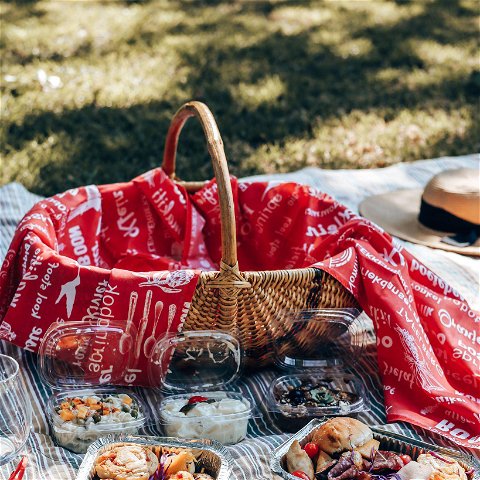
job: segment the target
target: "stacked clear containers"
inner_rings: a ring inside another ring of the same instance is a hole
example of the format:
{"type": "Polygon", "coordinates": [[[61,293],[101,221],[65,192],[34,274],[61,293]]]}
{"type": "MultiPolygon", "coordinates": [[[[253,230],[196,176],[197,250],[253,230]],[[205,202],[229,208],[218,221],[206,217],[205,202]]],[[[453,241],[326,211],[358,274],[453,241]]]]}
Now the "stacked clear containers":
{"type": "Polygon", "coordinates": [[[135,336],[133,326],[127,333],[124,326],[112,322],[108,326],[89,325],[84,322],[53,323],[43,338],[39,352],[39,369],[42,380],[56,392],[49,399],[46,412],[52,435],[58,445],[78,453],[85,453],[91,443],[101,437],[115,433],[137,434],[147,421],[146,409],[139,397],[127,389],[108,387],[108,385],[123,383],[132,359],[132,347],[135,336]]]}
{"type": "Polygon", "coordinates": [[[295,312],[285,312],[279,315],[275,328],[274,355],[276,365],[286,374],[274,379],[269,388],[268,408],[277,426],[287,432],[296,432],[314,418],[326,416],[354,416],[369,409],[369,403],[361,378],[347,372],[364,351],[366,335],[364,327],[358,317],[360,312],[355,309],[318,309],[295,312]]]}
{"type": "MultiPolygon", "coordinates": [[[[39,365],[42,378],[56,392],[49,401],[47,415],[53,436],[58,444],[79,453],[85,452],[89,445],[98,438],[114,433],[138,434],[146,425],[168,436],[189,439],[210,439],[225,444],[234,444],[245,438],[250,418],[260,414],[250,401],[233,388],[241,372],[243,356],[239,342],[229,333],[213,330],[169,334],[152,342],[142,342],[130,322],[112,322],[108,325],[93,325],[83,322],[54,323],[46,333],[40,348],[39,365]],[[142,365],[145,382],[161,392],[161,399],[151,390],[142,391],[142,399],[127,389],[107,386],[132,383],[131,372],[137,370],[139,350],[144,352],[148,361],[142,365]]],[[[357,318],[359,312],[351,309],[289,311],[279,316],[277,324],[272,326],[272,354],[277,365],[285,372],[270,384],[267,408],[280,428],[285,431],[296,431],[314,418],[330,415],[353,415],[370,409],[361,379],[346,371],[362,353],[365,339],[364,331],[357,318]]]]}
{"type": "Polygon", "coordinates": [[[140,367],[137,354],[139,341],[134,327],[126,322],[111,322],[108,326],[90,325],[84,322],[54,323],[45,334],[39,352],[39,369],[42,378],[55,392],[48,402],[47,415],[52,435],[58,444],[77,453],[84,453],[90,444],[99,438],[113,433],[136,434],[145,426],[158,427],[167,436],[188,439],[210,439],[226,444],[234,444],[245,438],[249,421],[255,410],[249,401],[239,393],[226,389],[240,376],[242,361],[242,352],[238,341],[230,334],[219,331],[200,331],[169,334],[160,338],[148,349],[147,364],[140,367]],[[138,372],[143,368],[144,382],[155,388],[142,390],[142,397],[148,399],[149,409],[139,396],[127,389],[107,386],[132,383],[132,372],[138,372]],[[162,392],[160,401],[154,390],[162,392]]]}
{"type": "Polygon", "coordinates": [[[239,393],[229,390],[231,386],[240,375],[242,363],[242,352],[239,342],[230,334],[220,331],[203,330],[188,332],[167,336],[158,341],[153,350],[150,366],[150,383],[160,386],[164,396],[159,408],[159,422],[164,433],[168,436],[193,439],[208,439],[217,441],[223,444],[234,444],[244,439],[247,433],[248,424],[255,411],[249,400],[239,393]]]}

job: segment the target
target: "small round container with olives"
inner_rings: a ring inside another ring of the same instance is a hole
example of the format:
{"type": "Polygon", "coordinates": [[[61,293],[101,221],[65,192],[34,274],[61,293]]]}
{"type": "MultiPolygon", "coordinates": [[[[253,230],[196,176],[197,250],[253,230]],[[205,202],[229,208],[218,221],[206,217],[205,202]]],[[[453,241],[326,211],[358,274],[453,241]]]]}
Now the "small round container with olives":
{"type": "Polygon", "coordinates": [[[268,399],[270,412],[275,422],[285,432],[296,432],[313,419],[326,416],[354,416],[369,409],[368,397],[361,379],[347,372],[348,365],[364,350],[365,336],[364,322],[359,318],[360,312],[355,309],[317,309],[283,312],[278,316],[277,335],[274,345],[275,363],[285,374],[274,379],[270,386],[268,399]]]}
{"type": "Polygon", "coordinates": [[[269,409],[277,425],[284,431],[293,433],[299,430],[313,419],[325,416],[354,416],[359,413],[369,410],[367,398],[362,382],[353,375],[324,371],[323,372],[290,374],[276,378],[271,384],[269,390],[269,409]]]}

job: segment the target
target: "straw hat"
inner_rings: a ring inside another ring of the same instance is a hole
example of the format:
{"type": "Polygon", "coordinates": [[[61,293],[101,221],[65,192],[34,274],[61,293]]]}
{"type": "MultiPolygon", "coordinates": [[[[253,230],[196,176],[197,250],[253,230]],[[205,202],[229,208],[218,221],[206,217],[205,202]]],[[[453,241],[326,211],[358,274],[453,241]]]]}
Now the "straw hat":
{"type": "Polygon", "coordinates": [[[415,243],[467,255],[480,256],[480,170],[464,168],[444,171],[434,176],[423,189],[414,189],[398,190],[366,198],[359,206],[360,213],[365,217],[376,223],[389,233],[400,238],[415,243]]]}

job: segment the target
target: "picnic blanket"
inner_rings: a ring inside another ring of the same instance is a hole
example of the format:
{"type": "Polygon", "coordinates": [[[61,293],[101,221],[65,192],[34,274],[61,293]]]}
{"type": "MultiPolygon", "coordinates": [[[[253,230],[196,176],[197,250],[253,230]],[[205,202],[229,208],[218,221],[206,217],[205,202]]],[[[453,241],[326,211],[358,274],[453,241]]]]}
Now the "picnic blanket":
{"type": "MultiPolygon", "coordinates": [[[[398,165],[384,169],[361,171],[325,171],[311,168],[290,174],[254,177],[263,181],[293,181],[310,185],[331,195],[355,211],[359,201],[367,195],[384,192],[393,189],[423,186],[434,173],[449,168],[478,166],[478,155],[469,157],[449,158],[398,165]]],[[[10,345],[3,344],[0,349],[21,359],[24,368],[26,388],[31,394],[34,407],[34,432],[28,446],[35,458],[31,468],[31,478],[73,478],[72,472],[82,457],[54,447],[48,435],[48,429],[42,410],[49,393],[39,381],[35,366],[35,356],[26,352],[22,352],[10,345]]],[[[251,424],[248,437],[255,438],[230,449],[237,461],[237,478],[254,479],[272,478],[268,465],[268,452],[286,438],[278,435],[279,431],[272,423],[259,399],[264,396],[269,383],[275,373],[269,370],[242,380],[236,387],[257,403],[265,415],[251,424]]],[[[476,260],[449,253],[409,244],[405,244],[414,255],[455,288],[465,297],[472,307],[478,309],[478,264],[476,260]]],[[[0,189],[0,245],[2,255],[6,251],[17,222],[38,198],[27,192],[19,185],[8,185],[0,189]]],[[[385,411],[383,407],[383,392],[376,363],[375,342],[372,336],[371,348],[358,364],[352,367],[353,372],[362,376],[371,397],[372,411],[360,418],[369,423],[381,424],[385,422],[385,411]]],[[[416,436],[419,432],[411,430],[405,425],[395,425],[390,427],[416,436]]],[[[147,398],[148,404],[154,409],[154,400],[147,398]]],[[[145,433],[158,434],[154,429],[147,429],[145,433]]]]}

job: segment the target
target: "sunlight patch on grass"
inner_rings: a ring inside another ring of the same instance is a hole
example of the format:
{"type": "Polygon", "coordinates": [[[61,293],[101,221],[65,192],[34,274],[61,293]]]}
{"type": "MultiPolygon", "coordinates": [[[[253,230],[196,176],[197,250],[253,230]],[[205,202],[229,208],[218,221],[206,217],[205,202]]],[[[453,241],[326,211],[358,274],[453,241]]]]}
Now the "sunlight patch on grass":
{"type": "Polygon", "coordinates": [[[421,91],[422,92],[427,91],[428,88],[433,89],[445,88],[448,83],[455,85],[456,82],[460,83],[463,79],[465,73],[454,69],[442,68],[434,66],[427,70],[420,68],[407,69],[397,68],[386,68],[374,73],[371,77],[372,83],[376,83],[379,88],[387,88],[392,93],[402,91],[409,91],[413,93],[421,91]]]}
{"type": "Polygon", "coordinates": [[[418,56],[422,60],[426,66],[437,65],[444,67],[448,65],[450,68],[455,67],[456,71],[460,70],[466,71],[479,65],[478,51],[476,56],[475,54],[476,43],[455,45],[445,45],[432,40],[424,40],[414,39],[409,42],[410,47],[418,56]],[[465,54],[471,49],[472,55],[465,54]]]}
{"type": "Polygon", "coordinates": [[[367,55],[372,50],[373,46],[372,41],[366,38],[356,38],[339,43],[334,50],[341,58],[355,57],[356,56],[367,55]]]}
{"type": "Polygon", "coordinates": [[[394,2],[375,2],[353,0],[332,2],[338,12],[344,11],[367,14],[367,20],[370,25],[382,24],[384,27],[395,24],[404,20],[420,14],[424,11],[425,6],[429,0],[422,0],[422,2],[406,2],[401,5],[394,2]]]}
{"type": "Polygon", "coordinates": [[[320,26],[333,19],[335,13],[326,8],[313,8],[298,6],[289,6],[275,9],[274,12],[270,15],[270,19],[278,25],[278,26],[285,35],[294,35],[311,28],[320,26]]]}
{"type": "Polygon", "coordinates": [[[232,97],[241,105],[243,105],[249,108],[257,108],[262,104],[274,103],[281,95],[285,93],[286,86],[278,75],[266,77],[255,83],[241,83],[238,85],[231,88],[232,97]]]}
{"type": "Polygon", "coordinates": [[[409,161],[424,157],[430,146],[442,141],[445,146],[445,154],[448,154],[448,146],[465,139],[473,123],[472,112],[467,107],[447,113],[439,108],[428,112],[422,111],[403,110],[391,120],[385,120],[385,115],[380,112],[365,113],[358,111],[354,111],[338,119],[332,119],[324,124],[319,124],[315,129],[314,138],[310,140],[289,139],[284,146],[276,145],[264,145],[251,155],[248,161],[256,165],[263,165],[262,172],[267,173],[291,171],[293,165],[297,167],[315,166],[326,168],[362,168],[374,166],[381,167],[403,161],[409,161]]]}

